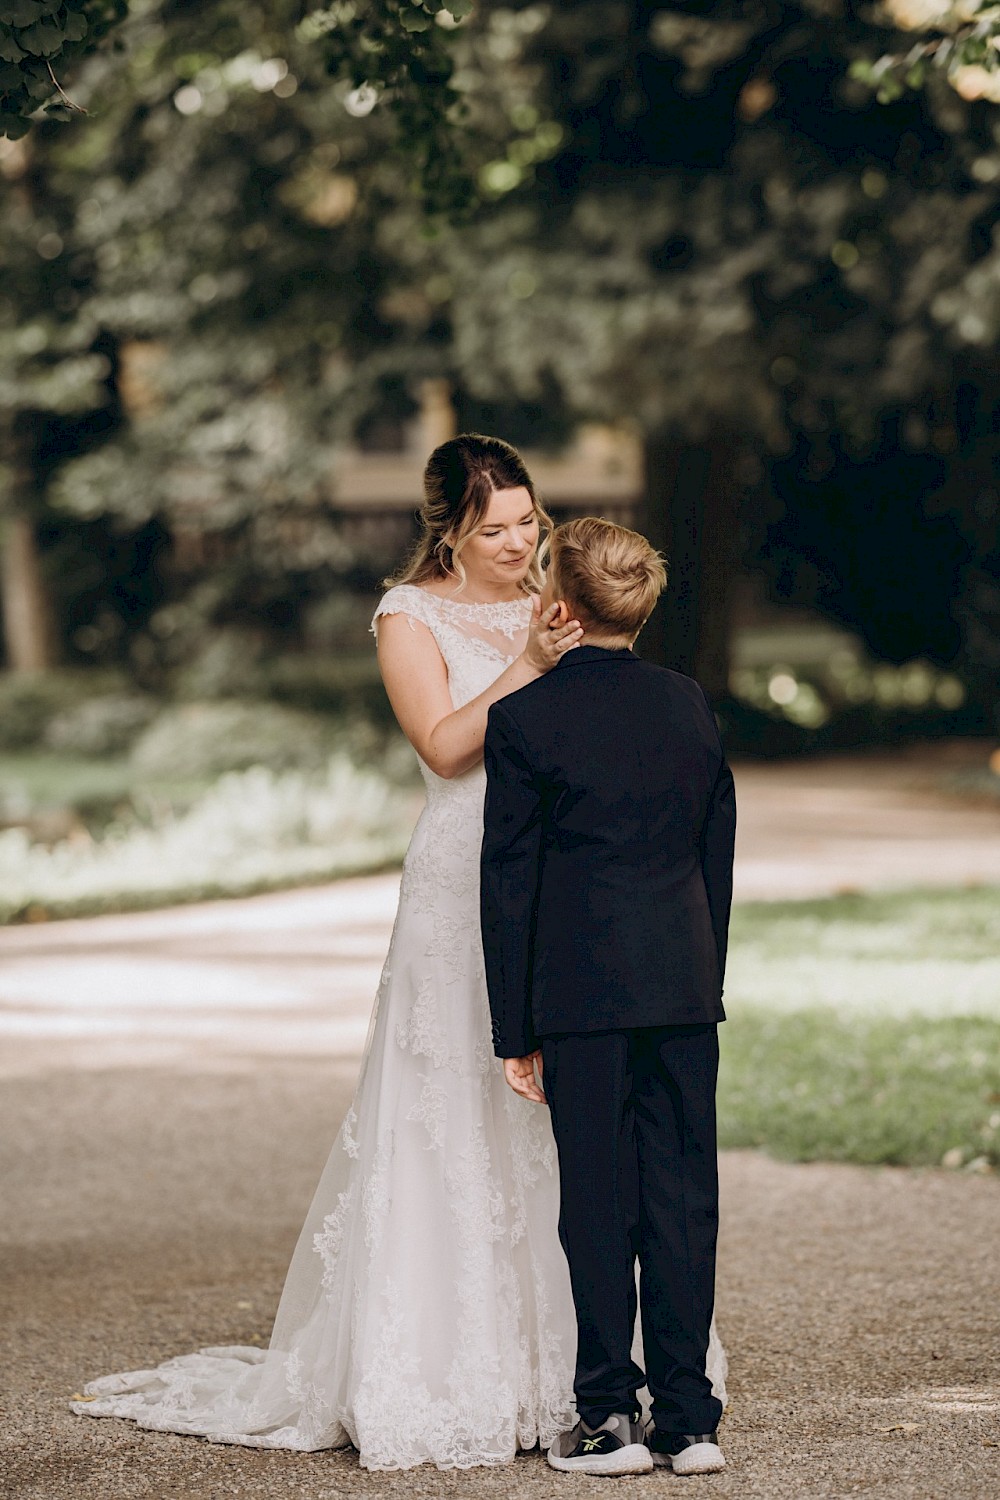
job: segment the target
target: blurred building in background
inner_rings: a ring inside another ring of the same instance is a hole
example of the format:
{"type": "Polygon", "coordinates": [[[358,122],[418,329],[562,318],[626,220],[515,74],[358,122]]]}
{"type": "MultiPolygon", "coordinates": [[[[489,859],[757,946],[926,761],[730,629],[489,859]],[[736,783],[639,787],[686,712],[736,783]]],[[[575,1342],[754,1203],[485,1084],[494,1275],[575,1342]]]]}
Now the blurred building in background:
{"type": "MultiPolygon", "coordinates": [[[[337,466],[331,503],[349,542],[365,553],[382,557],[387,571],[416,536],[414,514],[422,493],[422,472],[428,455],[440,444],[457,435],[459,424],[448,381],[428,378],[418,385],[419,414],[401,427],[399,445],[382,451],[359,447],[346,451],[337,466]]],[[[624,525],[637,524],[643,495],[641,443],[626,427],[607,424],[586,424],[578,427],[568,446],[558,454],[526,448],[520,450],[545,505],[558,521],[578,514],[597,514],[624,525]]]]}

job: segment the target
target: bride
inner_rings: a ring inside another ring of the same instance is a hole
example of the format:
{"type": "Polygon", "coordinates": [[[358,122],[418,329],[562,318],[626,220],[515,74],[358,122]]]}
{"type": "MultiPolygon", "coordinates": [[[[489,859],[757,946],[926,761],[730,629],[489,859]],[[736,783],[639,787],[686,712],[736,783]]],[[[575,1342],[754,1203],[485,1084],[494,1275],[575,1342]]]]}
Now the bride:
{"type": "MultiPolygon", "coordinates": [[[[425,470],[422,537],[412,558],[383,595],[373,622],[382,676],[397,719],[419,755],[427,798],[404,861],[398,911],[377,995],[357,1091],[334,1145],[291,1261],[268,1348],[206,1348],[158,1366],[92,1380],[71,1408],[82,1415],[127,1417],[141,1426],[257,1447],[315,1450],[353,1444],[368,1469],[398,1469],[430,1461],[442,1468],[501,1464],[536,1443],[546,1448],[572,1422],[575,1319],[566,1265],[557,1236],[558,1183],[554,1143],[547,1112],[512,1093],[493,1054],[479,927],[479,860],[485,780],[482,755],[488,710],[494,702],[552,668],[583,636],[577,621],[559,624],[556,604],[542,614],[538,598],[551,523],[516,450],[498,439],[465,434],[435,449],[425,470]]],[[[720,1393],[725,1359],[713,1336],[709,1371],[720,1393]]]]}

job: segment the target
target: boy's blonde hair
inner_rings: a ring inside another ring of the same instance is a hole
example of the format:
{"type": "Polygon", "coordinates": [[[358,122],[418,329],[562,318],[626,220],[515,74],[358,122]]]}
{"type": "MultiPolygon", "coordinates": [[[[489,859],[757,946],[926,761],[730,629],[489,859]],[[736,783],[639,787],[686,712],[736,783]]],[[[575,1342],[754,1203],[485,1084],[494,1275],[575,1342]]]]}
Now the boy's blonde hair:
{"type": "Polygon", "coordinates": [[[665,560],[641,534],[596,517],[584,517],[556,526],[551,539],[551,565],[554,569],[557,597],[563,597],[586,630],[598,630],[610,635],[636,636],[646,622],[667,582],[665,560]]]}

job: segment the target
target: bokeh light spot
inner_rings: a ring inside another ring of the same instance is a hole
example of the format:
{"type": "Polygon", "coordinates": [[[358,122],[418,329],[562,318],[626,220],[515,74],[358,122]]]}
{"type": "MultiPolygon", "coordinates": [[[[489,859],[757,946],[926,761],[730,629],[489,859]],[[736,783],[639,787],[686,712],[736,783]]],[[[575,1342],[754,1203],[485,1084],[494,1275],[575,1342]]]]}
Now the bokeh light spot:
{"type": "Polygon", "coordinates": [[[369,84],[363,84],[349,93],[344,102],[344,107],[349,114],[356,118],[363,118],[372,112],[378,100],[377,90],[369,84]]]}
{"type": "Polygon", "coordinates": [[[526,300],[534,294],[538,287],[537,277],[529,270],[523,269],[513,271],[508,280],[508,290],[513,298],[520,300],[526,300]]]}
{"type": "Polygon", "coordinates": [[[787,672],[778,672],[771,677],[768,683],[768,693],[773,702],[781,706],[785,706],[791,703],[799,691],[799,685],[794,676],[787,672]]]}
{"type": "Polygon", "coordinates": [[[201,90],[193,85],[186,85],[175,93],[173,101],[176,109],[183,115],[188,116],[196,114],[201,110],[204,100],[201,90]]]}
{"type": "Polygon", "coordinates": [[[849,269],[856,265],[859,259],[859,253],[855,245],[848,241],[840,240],[832,246],[830,254],[833,262],[840,269],[844,270],[849,269]]]}
{"type": "Polygon", "coordinates": [[[487,164],[480,172],[480,180],[485,190],[498,194],[506,193],[517,187],[522,178],[522,170],[514,162],[503,160],[487,164]]]}

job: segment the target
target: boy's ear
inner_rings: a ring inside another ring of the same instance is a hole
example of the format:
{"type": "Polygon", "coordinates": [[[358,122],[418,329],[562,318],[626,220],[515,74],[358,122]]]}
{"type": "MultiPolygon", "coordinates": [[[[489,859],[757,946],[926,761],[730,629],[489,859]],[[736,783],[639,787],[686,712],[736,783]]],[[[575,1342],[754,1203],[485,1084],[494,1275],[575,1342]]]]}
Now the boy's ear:
{"type": "Polygon", "coordinates": [[[560,626],[566,623],[569,618],[569,613],[568,608],[564,600],[559,600],[557,603],[557,614],[555,623],[560,626]]]}

